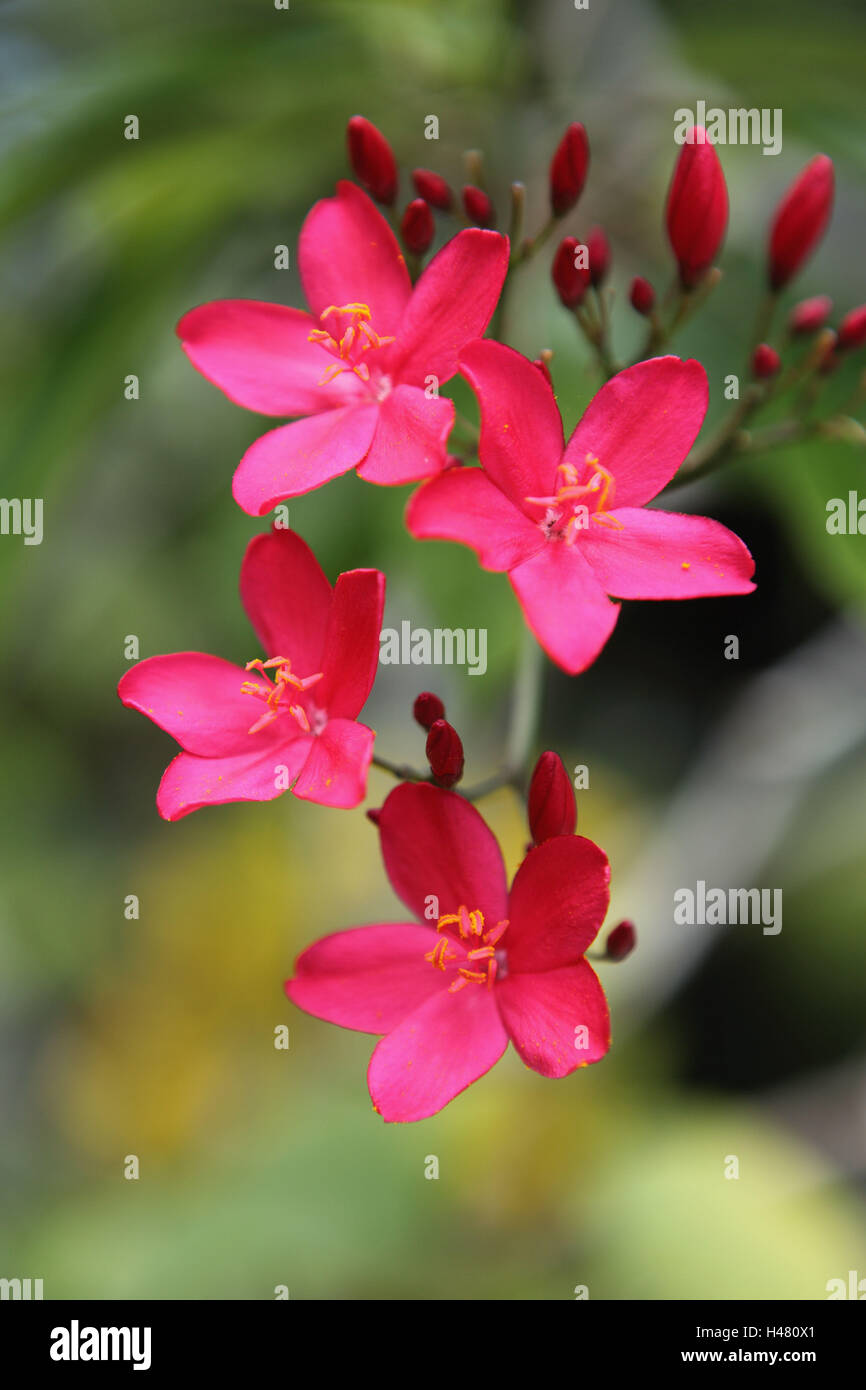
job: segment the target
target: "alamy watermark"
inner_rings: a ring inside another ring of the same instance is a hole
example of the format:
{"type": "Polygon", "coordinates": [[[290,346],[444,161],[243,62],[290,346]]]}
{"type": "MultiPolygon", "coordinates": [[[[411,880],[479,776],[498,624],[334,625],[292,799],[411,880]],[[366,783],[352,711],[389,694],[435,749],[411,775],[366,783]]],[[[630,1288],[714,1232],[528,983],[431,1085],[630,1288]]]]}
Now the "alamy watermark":
{"type": "Polygon", "coordinates": [[[469,676],[483,675],[487,668],[487,629],[440,629],[413,628],[409,620],[403,620],[399,629],[383,628],[380,634],[379,662],[384,665],[450,665],[467,666],[469,676]]]}
{"type": "Polygon", "coordinates": [[[762,925],[764,935],[776,935],[782,931],[782,889],[734,888],[707,888],[706,881],[698,880],[695,889],[681,887],[674,892],[674,922],[678,925],[732,925],[741,924],[762,925]]]}
{"type": "Polygon", "coordinates": [[[41,545],[43,537],[43,498],[0,498],[0,534],[7,535],[23,536],[25,545],[41,545]]]}
{"type": "Polygon", "coordinates": [[[763,145],[763,155],[773,156],[780,154],[782,147],[782,110],[778,108],[731,108],[727,110],[717,107],[707,108],[706,101],[698,100],[694,111],[690,108],[678,108],[674,113],[674,141],[680,145],[685,144],[695,127],[703,127],[706,132],[707,142],[714,145],[763,145]]]}

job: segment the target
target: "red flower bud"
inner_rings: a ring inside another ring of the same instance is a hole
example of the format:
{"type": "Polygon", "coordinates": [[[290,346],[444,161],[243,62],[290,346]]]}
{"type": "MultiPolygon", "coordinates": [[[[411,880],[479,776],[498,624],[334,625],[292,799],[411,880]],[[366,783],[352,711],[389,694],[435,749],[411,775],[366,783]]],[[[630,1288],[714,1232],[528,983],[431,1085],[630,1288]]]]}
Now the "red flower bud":
{"type": "Polygon", "coordinates": [[[371,808],[366,811],[366,817],[373,825],[378,826],[381,813],[381,808],[371,808]]]}
{"type": "Polygon", "coordinates": [[[843,319],[839,327],[837,344],[838,350],[851,350],[862,346],[866,340],[866,304],[849,311],[843,319]]]}
{"type": "Polygon", "coordinates": [[[583,189],[589,165],[589,144],[584,126],[579,123],[571,123],[566,130],[555,152],[550,166],[549,181],[551,206],[556,216],[561,216],[575,206],[583,189]]]}
{"type": "Polygon", "coordinates": [[[566,308],[573,308],[580,304],[590,283],[590,269],[575,264],[575,254],[582,245],[575,237],[565,237],[559,245],[552,264],[552,279],[561,301],[566,308]]]}
{"type": "Polygon", "coordinates": [[[372,123],[362,116],[354,116],[349,120],[347,128],[347,140],[349,160],[356,175],[375,199],[384,204],[392,204],[396,197],[398,182],[396,162],[389,143],[382,134],[372,123]]]}
{"type": "Polygon", "coordinates": [[[676,165],[669,190],[666,211],[666,223],[669,239],[678,264],[681,282],[685,289],[693,288],[711,265],[723,241],[728,215],[728,196],[722,167],[714,148],[708,141],[703,127],[697,126],[689,131],[676,165]]]}
{"type": "Polygon", "coordinates": [[[778,372],[781,362],[778,352],[765,343],[757,345],[752,354],[751,361],[752,370],[755,377],[760,380],[770,378],[778,372]]]}
{"type": "Polygon", "coordinates": [[[401,236],[406,249],[413,254],[421,255],[429,249],[435,234],[435,228],[432,210],[426,201],[419,197],[408,204],[401,219],[401,236]]]}
{"type": "Polygon", "coordinates": [[[422,692],[416,699],[413,706],[413,716],[418,724],[425,730],[429,730],[435,721],[444,719],[445,709],[443,702],[438,696],[430,692],[422,692]]]}
{"type": "Polygon", "coordinates": [[[642,315],[650,315],[655,303],[655,291],[649,281],[639,276],[633,279],[630,288],[630,301],[635,310],[642,315]]]}
{"type": "Polygon", "coordinates": [[[611,256],[610,246],[606,235],[602,228],[594,226],[589,233],[585,243],[587,247],[591,282],[593,286],[599,286],[606,276],[610,266],[611,256]]]}
{"type": "Polygon", "coordinates": [[[424,169],[417,169],[412,172],[413,184],[419,196],[423,198],[433,207],[441,211],[449,211],[453,204],[453,195],[450,187],[444,178],[434,172],[424,169]]]}
{"type": "Polygon", "coordinates": [[[495,222],[495,212],[491,201],[487,194],[477,187],[469,185],[463,188],[462,197],[464,209],[470,220],[480,227],[488,228],[493,226],[495,222]]]}
{"type": "Polygon", "coordinates": [[[792,308],[789,318],[789,326],[792,333],[797,334],[810,334],[819,330],[824,324],[832,309],[832,300],[827,296],[816,296],[802,301],[792,308]]]}
{"type": "Polygon", "coordinates": [[[463,746],[459,736],[453,727],[444,719],[440,718],[433,723],[429,731],[426,746],[426,753],[435,782],[442,787],[450,787],[459,781],[463,774],[464,760],[463,746]]]}
{"type": "Polygon", "coordinates": [[[636,944],[636,930],[633,923],[629,920],[624,920],[612,929],[607,939],[605,953],[608,960],[620,961],[630,954],[636,944]]]}
{"type": "Polygon", "coordinates": [[[826,155],[818,154],[810,161],[790,187],[777,207],[770,230],[769,249],[769,280],[773,290],[780,290],[793,277],[823,234],[830,216],[834,189],[834,173],[832,161],[826,155]]]}
{"type": "Polygon", "coordinates": [[[553,836],[574,834],[577,822],[577,806],[571,781],[561,759],[555,752],[545,751],[538,759],[531,778],[528,799],[528,814],[530,829],[534,843],[539,844],[553,836]]]}

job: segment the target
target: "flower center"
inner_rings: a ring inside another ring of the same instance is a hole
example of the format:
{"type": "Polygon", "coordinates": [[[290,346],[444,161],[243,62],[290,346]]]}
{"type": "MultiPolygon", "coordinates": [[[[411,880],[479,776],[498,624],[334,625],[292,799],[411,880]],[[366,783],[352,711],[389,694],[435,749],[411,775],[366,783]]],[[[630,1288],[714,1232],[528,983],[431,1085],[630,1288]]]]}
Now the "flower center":
{"type": "MultiPolygon", "coordinates": [[[[372,349],[383,347],[395,341],[393,336],[379,336],[369,322],[371,315],[369,307],[362,303],[350,303],[343,306],[330,305],[321,312],[320,320],[324,325],[328,319],[334,320],[333,329],[324,328],[312,331],[308,336],[308,341],[316,343],[337,360],[327,368],[318,384],[326,386],[344,371],[352,371],[362,382],[371,383],[370,367],[363,357],[372,349]]],[[[379,372],[371,385],[379,400],[390,391],[390,379],[379,372]]]]}
{"type": "Polygon", "coordinates": [[[467,944],[462,955],[457,943],[445,936],[440,937],[433,948],[423,958],[443,972],[448,964],[456,960],[464,960],[466,964],[458,966],[455,977],[449,986],[449,992],[456,993],[468,984],[492,985],[497,974],[505,975],[507,966],[504,948],[497,949],[496,944],[509,926],[508,918],[485,930],[484,914],[480,909],[469,910],[462,904],[456,913],[442,914],[437,921],[437,933],[456,927],[459,935],[467,944]]]}
{"type": "Polygon", "coordinates": [[[622,529],[622,522],[610,515],[608,507],[615,493],[615,481],[611,473],[601,465],[596,457],[587,452],[583,464],[561,463],[556,470],[557,491],[550,497],[525,497],[525,503],[545,508],[543,519],[538,523],[548,540],[564,540],[567,545],[573,545],[579,531],[588,528],[590,520],[617,529],[622,529]]]}
{"type": "Polygon", "coordinates": [[[264,681],[244,681],[241,687],[242,693],[253,696],[265,702],[267,709],[248,731],[251,735],[269,724],[282,712],[287,712],[298,724],[303,731],[318,733],[323,715],[313,707],[313,726],[311,724],[307,709],[295,698],[291,703],[281,704],[286,691],[303,693],[322,678],[322,672],[303,678],[292,672],[290,659],[280,656],[264,661],[256,658],[246,664],[245,671],[257,670],[261,675],[264,681]],[[274,680],[270,679],[267,673],[269,669],[274,669],[274,680]]]}

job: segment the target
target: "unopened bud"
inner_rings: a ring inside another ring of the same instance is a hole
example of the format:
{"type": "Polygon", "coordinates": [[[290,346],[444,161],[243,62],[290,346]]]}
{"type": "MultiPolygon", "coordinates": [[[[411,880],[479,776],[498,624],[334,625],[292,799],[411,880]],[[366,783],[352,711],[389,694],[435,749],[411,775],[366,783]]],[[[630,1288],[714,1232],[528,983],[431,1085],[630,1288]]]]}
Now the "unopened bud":
{"type": "Polygon", "coordinates": [[[430,692],[422,692],[415,700],[413,706],[413,717],[420,726],[428,731],[437,720],[445,719],[445,706],[441,699],[436,695],[430,692]]]}
{"type": "Polygon", "coordinates": [[[552,209],[557,216],[562,216],[576,205],[584,186],[589,164],[589,144],[584,126],[580,123],[571,123],[566,130],[555,152],[550,166],[549,177],[550,198],[552,209]]]}
{"type": "Polygon", "coordinates": [[[432,210],[426,201],[419,197],[408,204],[401,219],[401,237],[404,245],[408,251],[416,255],[423,255],[429,248],[434,238],[435,228],[432,210]]]}
{"type": "Polygon", "coordinates": [[[689,131],[676,165],[669,190],[666,209],[666,223],[669,239],[678,264],[681,282],[684,288],[691,289],[700,281],[711,265],[721,245],[726,229],[728,213],[728,196],[722,167],[703,127],[697,126],[689,131]]]}
{"type": "Polygon", "coordinates": [[[585,249],[575,237],[566,237],[561,242],[554,257],[551,272],[554,285],[564,306],[570,309],[580,304],[590,284],[590,272],[588,267],[576,264],[576,253],[585,249]]]}
{"type": "Polygon", "coordinates": [[[429,731],[426,746],[426,752],[435,783],[446,788],[451,787],[459,781],[463,774],[464,762],[464,754],[462,742],[455,729],[445,720],[440,718],[434,722],[429,731]]]}
{"type": "Polygon", "coordinates": [[[444,178],[432,171],[424,169],[415,169],[411,175],[417,194],[433,207],[441,211],[449,211],[453,204],[453,193],[448,183],[444,178]]]}
{"type": "Polygon", "coordinates": [[[577,822],[577,806],[571,781],[560,757],[554,751],[545,751],[538,759],[531,778],[528,799],[528,819],[533,842],[539,844],[554,836],[574,834],[577,822]]]}
{"type": "Polygon", "coordinates": [[[839,326],[837,347],[841,351],[859,348],[866,340],[866,305],[855,308],[847,313],[839,326]]]}
{"type": "Polygon", "coordinates": [[[832,309],[833,301],[827,296],[816,296],[799,302],[791,311],[789,317],[789,327],[792,334],[804,335],[816,332],[823,327],[832,309]]]}
{"type": "Polygon", "coordinates": [[[751,359],[752,372],[756,379],[761,380],[768,379],[777,373],[781,364],[779,353],[766,343],[761,343],[754,349],[751,359]]]}
{"type": "Polygon", "coordinates": [[[613,961],[620,961],[629,955],[636,945],[636,930],[634,924],[629,920],[624,920],[611,930],[607,938],[605,952],[606,958],[613,961]]]}
{"type": "Polygon", "coordinates": [[[643,277],[637,276],[632,280],[629,295],[631,304],[636,311],[643,315],[649,315],[653,310],[655,303],[655,291],[650,282],[643,277]]]}
{"type": "Polygon", "coordinates": [[[482,228],[491,228],[495,222],[495,213],[492,202],[486,193],[478,187],[467,185],[462,189],[462,199],[465,212],[471,221],[482,228]]]}
{"type": "Polygon", "coordinates": [[[789,188],[777,208],[770,229],[768,260],[768,272],[771,289],[776,290],[783,288],[799,269],[823,234],[830,216],[834,191],[834,168],[828,156],[819,153],[810,161],[789,188]]]}
{"type": "Polygon", "coordinates": [[[590,230],[585,243],[588,251],[589,271],[592,285],[596,287],[602,283],[608,272],[611,260],[611,252],[609,243],[606,235],[602,228],[595,227],[590,230]]]}
{"type": "Polygon", "coordinates": [[[377,201],[389,205],[393,203],[397,194],[398,179],[396,162],[389,143],[378,129],[363,116],[354,116],[349,120],[347,128],[347,140],[349,159],[353,169],[360,180],[377,201]]]}

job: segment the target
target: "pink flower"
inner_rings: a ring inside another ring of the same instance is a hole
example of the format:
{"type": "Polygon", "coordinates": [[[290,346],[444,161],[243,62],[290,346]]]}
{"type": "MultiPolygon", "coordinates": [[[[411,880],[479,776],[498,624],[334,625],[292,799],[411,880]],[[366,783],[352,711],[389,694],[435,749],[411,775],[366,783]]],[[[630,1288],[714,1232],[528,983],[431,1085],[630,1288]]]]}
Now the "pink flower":
{"type": "Polygon", "coordinates": [[[252,516],[265,514],[283,499],[310,491],[354,467],[369,482],[396,485],[438,473],[445,461],[445,442],[454,420],[454,403],[424,390],[445,383],[455,374],[461,347],[484,332],[497,302],[507,268],[509,242],[499,234],[475,229],[460,231],[433,259],[413,289],[400,248],[391,229],[369,198],[351,182],[340,182],[336,196],[317,202],[305,220],[299,242],[299,270],[311,313],[281,305],[247,300],[220,300],[191,310],[176,329],[191,363],[235,403],[266,415],[307,417],[267,432],[249,447],[234,475],[233,494],[239,505],[252,516]]]}
{"type": "Polygon", "coordinates": [[[372,687],[377,667],[386,577],[375,569],[362,569],[340,574],[333,590],[310,549],[295,532],[275,530],[250,541],[241,566],[240,596],[266,656],[242,667],[205,653],[189,652],[156,656],[139,662],[122,677],[117,690],[124,704],[143,713],[173,736],[184,750],[171,762],[160,783],[156,806],[165,820],[175,820],[203,806],[234,801],[268,801],[289,788],[300,798],[336,807],[353,807],[363,800],[375,733],[356,720],[372,687]]]}
{"type": "Polygon", "coordinates": [[[734,534],[714,520],[644,508],[675,474],[699,431],[707,406],[707,378],[701,364],[669,356],[644,361],[619,373],[597,392],[565,447],[561,420],[552,389],[530,361],[499,343],[477,341],[461,353],[460,369],[478,395],[481,409],[480,468],[451,468],[414,492],[407,510],[407,526],[415,537],[457,540],[474,548],[484,569],[507,572],[529,625],[551,658],[570,674],[582,671],[595,660],[613,630],[620,608],[607,595],[628,599],[681,599],[750,592],[754,565],[748,550],[734,534]]]}
{"type": "Polygon", "coordinates": [[[551,838],[529,852],[508,891],[499,845],[476,809],[458,794],[423,784],[401,784],[387,798],[378,819],[384,863],[393,888],[416,920],[351,929],[324,938],[303,952],[286,990],[290,1000],[307,1012],[346,1028],[384,1035],[373,1052],[367,1078],[374,1106],[386,1121],[408,1122],[432,1116],[498,1062],[510,1038],[525,1064],[546,1077],[561,1077],[604,1056],[611,1042],[605,993],[583,955],[598,932],[608,906],[609,865],[605,854],[589,840],[573,836],[551,838]]]}

